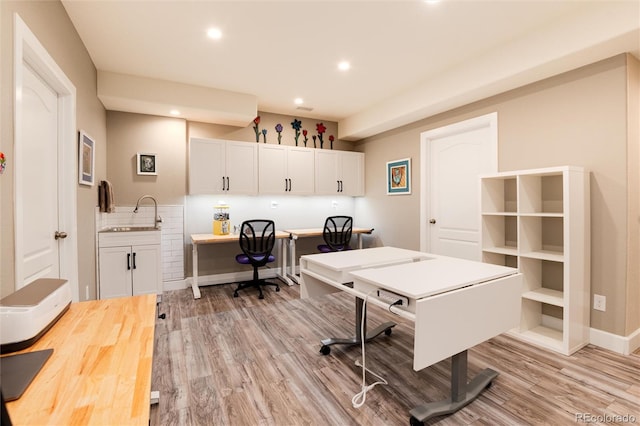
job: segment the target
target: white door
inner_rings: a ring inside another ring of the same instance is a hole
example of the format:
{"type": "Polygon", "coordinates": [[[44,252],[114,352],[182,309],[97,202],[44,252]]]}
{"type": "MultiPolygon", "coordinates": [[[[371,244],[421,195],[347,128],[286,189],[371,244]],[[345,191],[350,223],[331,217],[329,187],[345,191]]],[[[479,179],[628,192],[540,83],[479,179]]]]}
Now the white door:
{"type": "MultiPolygon", "coordinates": [[[[14,17],[14,62],[16,66],[14,75],[15,105],[14,149],[15,161],[15,198],[14,202],[15,222],[15,288],[18,289],[40,277],[57,277],[69,280],[73,301],[79,301],[77,240],[76,189],[78,184],[76,112],[75,87],[62,71],[22,20],[16,13],[14,17]],[[65,239],[55,240],[56,230],[68,234],[65,239]]],[[[87,284],[84,289],[88,299],[89,288],[87,284]]]]}
{"type": "Polygon", "coordinates": [[[289,180],[289,193],[302,195],[314,193],[314,152],[311,148],[297,147],[289,147],[287,158],[287,175],[289,180]]]}
{"type": "Polygon", "coordinates": [[[99,280],[100,290],[99,299],[105,299],[132,296],[132,275],[131,270],[133,263],[131,249],[130,245],[123,247],[104,247],[99,249],[99,280]]]}
{"type": "Polygon", "coordinates": [[[260,193],[277,194],[284,194],[287,190],[288,186],[287,177],[287,154],[286,147],[281,145],[273,145],[261,144],[259,147],[258,159],[259,163],[259,187],[260,193]]]}
{"type": "Polygon", "coordinates": [[[422,182],[424,206],[421,216],[421,249],[432,253],[472,260],[481,260],[480,229],[479,175],[497,172],[497,115],[494,113],[424,133],[422,137],[423,163],[426,167],[422,182]]]}
{"type": "Polygon", "coordinates": [[[192,138],[189,144],[189,194],[210,194],[221,193],[226,186],[225,177],[225,142],[221,141],[192,138]]]}
{"type": "Polygon", "coordinates": [[[152,245],[141,245],[132,247],[132,272],[133,284],[132,295],[149,294],[157,294],[162,293],[161,281],[162,282],[160,262],[161,254],[161,249],[159,244],[152,245]]]}
{"type": "Polygon", "coordinates": [[[24,65],[23,72],[22,101],[21,105],[23,116],[29,119],[22,122],[21,132],[22,138],[20,147],[22,155],[21,168],[15,172],[20,173],[22,213],[15,223],[20,227],[16,231],[21,237],[22,279],[17,284],[18,289],[38,278],[59,278],[59,263],[58,242],[54,236],[58,228],[58,175],[57,163],[58,159],[57,102],[57,93],[34,74],[30,67],[24,65]]]}
{"type": "Polygon", "coordinates": [[[240,142],[227,142],[226,147],[226,170],[227,184],[226,191],[233,194],[240,194],[253,195],[258,193],[258,149],[256,143],[240,142]]]}

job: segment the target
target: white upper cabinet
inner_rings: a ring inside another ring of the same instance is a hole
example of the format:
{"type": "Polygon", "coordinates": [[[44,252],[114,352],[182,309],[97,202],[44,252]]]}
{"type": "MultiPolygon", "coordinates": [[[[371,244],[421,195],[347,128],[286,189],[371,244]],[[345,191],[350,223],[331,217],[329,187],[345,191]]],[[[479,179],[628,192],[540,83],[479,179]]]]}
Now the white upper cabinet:
{"type": "Polygon", "coordinates": [[[314,149],[292,146],[260,144],[259,149],[259,193],[264,194],[290,194],[305,195],[314,193],[314,149]]]}
{"type": "Polygon", "coordinates": [[[356,152],[325,150],[315,150],[315,170],[316,174],[315,183],[315,193],[319,195],[331,195],[335,194],[353,196],[360,196],[364,195],[364,154],[356,152]]]}
{"type": "Polygon", "coordinates": [[[189,146],[189,194],[217,194],[222,193],[255,195],[258,191],[258,151],[256,143],[228,141],[224,140],[197,138],[191,138],[189,146]]]}

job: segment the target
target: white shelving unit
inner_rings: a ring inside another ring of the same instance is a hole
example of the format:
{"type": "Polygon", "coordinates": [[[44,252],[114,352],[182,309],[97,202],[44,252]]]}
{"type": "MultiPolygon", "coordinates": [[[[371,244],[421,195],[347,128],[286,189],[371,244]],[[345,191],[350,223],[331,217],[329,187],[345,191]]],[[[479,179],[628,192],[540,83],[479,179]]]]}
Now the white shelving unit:
{"type": "Polygon", "coordinates": [[[522,305],[520,326],[512,331],[513,335],[532,343],[569,355],[587,344],[589,339],[590,297],[590,222],[589,173],[580,167],[565,166],[550,168],[500,173],[481,177],[482,257],[484,262],[515,267],[523,274],[522,305]]]}

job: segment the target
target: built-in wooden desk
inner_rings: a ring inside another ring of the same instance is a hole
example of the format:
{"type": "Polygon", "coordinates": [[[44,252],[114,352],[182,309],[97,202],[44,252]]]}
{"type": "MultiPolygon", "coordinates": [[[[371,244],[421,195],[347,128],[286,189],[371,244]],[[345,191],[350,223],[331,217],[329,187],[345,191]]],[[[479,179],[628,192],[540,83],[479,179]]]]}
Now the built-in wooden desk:
{"type": "MultiPolygon", "coordinates": [[[[302,229],[290,229],[283,231],[290,234],[289,248],[290,264],[290,272],[286,272],[287,278],[299,284],[298,277],[295,272],[297,258],[296,253],[296,241],[298,238],[309,237],[317,237],[323,235],[323,228],[306,228],[302,229]]],[[[352,235],[357,235],[357,244],[359,249],[363,248],[362,239],[362,234],[370,234],[373,232],[373,228],[352,227],[352,235]]]]}
{"type": "Polygon", "coordinates": [[[51,348],[54,352],[20,398],[7,404],[9,415],[14,425],[149,425],[152,364],[156,310],[156,294],[139,296],[72,303],[68,310],[52,328],[31,347],[18,353],[29,352],[51,348]]]}
{"type": "MultiPolygon", "coordinates": [[[[201,293],[198,286],[198,246],[205,244],[227,243],[234,242],[238,243],[239,239],[239,234],[230,234],[225,235],[203,234],[191,234],[192,246],[192,277],[191,286],[195,300],[201,298],[201,293]]],[[[280,254],[278,257],[278,268],[280,271],[277,276],[289,285],[294,284],[286,276],[286,265],[285,244],[280,244],[280,254]]],[[[276,240],[280,240],[291,237],[288,232],[276,231],[275,236],[276,240]]]]}

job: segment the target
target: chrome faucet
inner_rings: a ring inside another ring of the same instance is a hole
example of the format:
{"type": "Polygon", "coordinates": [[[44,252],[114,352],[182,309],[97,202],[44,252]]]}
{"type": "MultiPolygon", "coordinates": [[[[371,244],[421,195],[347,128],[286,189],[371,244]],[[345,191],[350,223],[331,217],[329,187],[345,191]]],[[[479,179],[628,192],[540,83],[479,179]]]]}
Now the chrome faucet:
{"type": "Polygon", "coordinates": [[[136,206],[133,212],[136,213],[138,212],[139,205],[142,200],[146,198],[148,198],[152,200],[154,204],[154,227],[155,229],[159,229],[160,225],[161,222],[162,224],[162,219],[158,214],[158,210],[157,212],[158,207],[157,202],[154,197],[153,197],[149,195],[142,195],[137,201],[136,206]]]}

